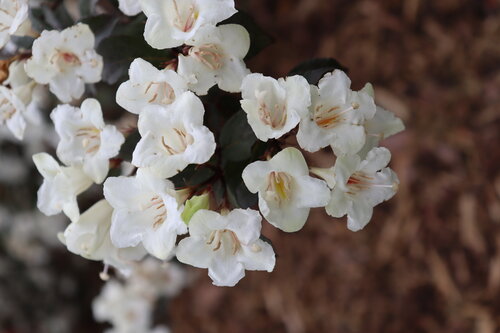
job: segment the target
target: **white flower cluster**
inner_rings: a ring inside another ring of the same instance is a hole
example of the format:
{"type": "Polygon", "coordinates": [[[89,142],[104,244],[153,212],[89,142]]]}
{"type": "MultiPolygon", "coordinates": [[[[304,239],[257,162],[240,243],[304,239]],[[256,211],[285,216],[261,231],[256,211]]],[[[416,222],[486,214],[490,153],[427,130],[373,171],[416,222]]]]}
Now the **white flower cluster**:
{"type": "MultiPolygon", "coordinates": [[[[377,147],[380,140],[404,129],[400,119],[375,105],[373,90],[369,84],[359,91],[350,90],[351,81],[340,69],[327,74],[316,85],[310,85],[304,77],[297,75],[278,79],[250,73],[243,60],[250,48],[250,36],[244,27],[234,24],[216,25],[236,13],[233,0],[142,0],[136,2],[122,0],[119,7],[127,14],[134,15],[142,10],[147,17],[143,38],[155,49],[173,48],[178,54],[167,68],[159,69],[143,59],[134,59],[129,70],[129,80],[121,84],[116,95],[116,102],[130,113],[138,115],[138,131],[141,137],[133,152],[131,162],[137,172],[107,178],[111,159],[119,153],[124,137],[113,125],[105,125],[99,101],[87,98],[79,108],[64,104],[54,109],[51,116],[60,139],[56,153],[63,166],[46,153],[36,154],[33,159],[44,180],[38,194],[38,206],[47,216],[63,212],[71,219],[71,223],[60,237],[70,251],[92,260],[100,260],[128,274],[134,262],[148,254],[160,260],[168,260],[174,256],[183,263],[206,269],[214,284],[220,286],[234,286],[250,270],[273,271],[275,264],[275,254],[271,245],[261,239],[261,215],[272,225],[286,232],[296,232],[305,225],[312,207],[325,207],[328,214],[335,217],[347,216],[349,230],[361,230],[371,219],[373,207],[395,195],[399,182],[394,172],[387,167],[391,156],[387,149],[377,147]],[[310,168],[298,147],[286,147],[266,161],[255,161],[246,166],[241,176],[249,191],[257,194],[259,211],[223,205],[214,206],[205,196],[197,196],[189,189],[176,189],[171,179],[192,164],[205,164],[211,160],[217,146],[214,135],[205,124],[206,111],[201,97],[216,84],[221,90],[242,95],[241,106],[256,137],[265,142],[270,140],[284,146],[282,139],[298,126],[297,141],[299,147],[311,153],[330,146],[336,157],[335,165],[328,169],[310,168]],[[94,183],[103,183],[104,198],[80,216],[76,197],[94,183]],[[178,242],[178,235],[189,235],[178,242]]],[[[94,36],[86,25],[78,24],[61,32],[45,30],[33,45],[33,55],[25,64],[26,73],[38,83],[49,85],[51,91],[64,103],[83,97],[84,83],[98,82],[101,77],[102,59],[94,50],[94,36]]],[[[15,121],[11,106],[6,112],[15,121]]],[[[8,105],[22,104],[11,98],[8,105]]]]}
{"type": "Polygon", "coordinates": [[[136,265],[133,274],[123,283],[114,279],[107,282],[101,291],[100,295],[93,300],[93,311],[95,318],[99,321],[106,321],[111,323],[113,327],[105,331],[108,333],[167,333],[171,331],[165,326],[158,326],[152,329],[152,318],[155,302],[161,297],[171,298],[177,295],[190,279],[185,272],[179,265],[171,264],[165,267],[151,258],[136,265]]]}

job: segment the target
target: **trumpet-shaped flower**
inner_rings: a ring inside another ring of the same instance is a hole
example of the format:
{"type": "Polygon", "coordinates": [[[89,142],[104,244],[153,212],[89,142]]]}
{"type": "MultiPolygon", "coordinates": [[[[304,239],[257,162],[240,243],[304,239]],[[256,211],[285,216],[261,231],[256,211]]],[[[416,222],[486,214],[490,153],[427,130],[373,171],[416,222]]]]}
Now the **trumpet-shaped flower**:
{"type": "Polygon", "coordinates": [[[129,16],[134,16],[138,14],[142,11],[139,0],[119,0],[119,9],[125,14],[129,16]]]}
{"type": "Polygon", "coordinates": [[[363,125],[365,121],[372,118],[376,111],[374,100],[365,89],[358,92],[350,90],[351,81],[343,71],[337,70],[327,74],[319,81],[318,87],[311,86],[312,103],[308,113],[302,120],[300,124],[297,139],[300,146],[307,151],[314,152],[330,144],[336,155],[355,154],[364,146],[366,136],[363,125]]]}
{"type": "Polygon", "coordinates": [[[387,167],[391,157],[389,150],[382,147],[378,147],[372,149],[362,161],[358,155],[347,155],[338,158],[334,166],[329,169],[313,169],[312,172],[325,179],[332,189],[330,202],[326,207],[327,213],[334,217],[341,217],[347,214],[348,228],[353,231],[358,231],[364,228],[371,219],[373,211],[373,207],[384,201],[388,200],[396,193],[399,183],[397,176],[391,169],[387,167]]]}
{"type": "Polygon", "coordinates": [[[179,74],[172,70],[167,69],[159,70],[145,60],[138,58],[133,61],[130,67],[129,72],[130,80],[121,84],[116,95],[116,100],[118,104],[131,113],[139,114],[143,108],[149,105],[157,105],[164,106],[172,104],[178,96],[187,91],[187,83],[179,74]]]}
{"type": "Polygon", "coordinates": [[[74,167],[61,167],[54,158],[45,153],[33,154],[33,160],[40,174],[44,177],[44,181],[38,191],[38,199],[37,206],[41,212],[48,216],[55,215],[63,211],[70,219],[73,222],[78,220],[80,215],[78,205],[75,197],[86,190],[92,185],[92,181],[80,168],[74,167]]]}
{"type": "Polygon", "coordinates": [[[27,74],[40,84],[49,84],[50,91],[56,95],[61,102],[68,103],[83,96],[85,83],[95,83],[101,80],[103,64],[102,57],[95,52],[94,47],[95,39],[93,34],[88,25],[80,23],[61,31],[43,31],[40,37],[35,40],[32,50],[33,54],[32,58],[27,61],[25,68],[27,74]]]}
{"type": "Polygon", "coordinates": [[[142,243],[147,252],[161,260],[165,260],[170,256],[175,244],[177,235],[187,233],[187,228],[181,217],[182,208],[177,203],[173,183],[168,180],[160,179],[143,169],[139,169],[135,177],[109,177],[104,184],[104,194],[106,199],[114,209],[110,234],[113,244],[119,248],[134,247],[142,243]]]}
{"type": "Polygon", "coordinates": [[[105,125],[103,118],[101,107],[98,101],[94,99],[86,99],[82,104],[80,109],[69,105],[60,105],[52,111],[51,116],[60,139],[57,149],[57,156],[64,163],[68,165],[81,166],[86,174],[96,183],[102,183],[106,176],[109,170],[109,159],[117,155],[124,140],[123,136],[113,125],[105,125]]]}
{"type": "Polygon", "coordinates": [[[208,161],[213,154],[216,146],[213,134],[203,124],[204,107],[199,98],[190,92],[186,92],[177,98],[176,102],[167,107],[151,106],[144,109],[139,119],[138,128],[142,138],[134,150],[132,163],[138,167],[151,169],[154,173],[163,178],[171,177],[181,171],[188,165],[194,163],[200,164],[208,161]]]}
{"type": "Polygon", "coordinates": [[[247,118],[249,123],[257,137],[263,141],[273,138],[278,138],[291,130],[299,123],[300,119],[306,115],[311,102],[309,85],[307,81],[304,77],[296,75],[285,79],[281,78],[278,80],[258,74],[250,74],[244,78],[241,89],[242,95],[241,105],[243,109],[247,114],[247,118]]]}
{"type": "Polygon", "coordinates": [[[234,7],[234,0],[140,0],[142,9],[147,17],[144,35],[146,41],[153,47],[159,49],[171,48],[180,46],[193,37],[201,26],[208,24],[213,25],[228,18],[237,12],[234,7]]]}
{"type": "Polygon", "coordinates": [[[300,230],[304,225],[312,207],[323,207],[329,202],[330,192],[325,182],[309,176],[309,170],[306,162],[300,151],[294,148],[286,148],[267,161],[258,161],[249,165],[244,169],[242,177],[248,189],[253,193],[258,193],[259,199],[259,209],[268,222],[280,229],[287,232],[294,232],[300,230]]]}
{"type": "Polygon", "coordinates": [[[229,24],[216,27],[209,25],[203,27],[199,29],[195,36],[186,42],[187,45],[192,46],[189,50],[187,56],[179,55],[178,73],[187,79],[190,83],[190,89],[199,95],[205,95],[211,87],[217,84],[221,90],[229,92],[239,92],[241,87],[242,81],[246,75],[250,74],[243,60],[248,52],[250,45],[250,36],[244,27],[234,24],[229,24]]]}
{"type": "Polygon", "coordinates": [[[27,23],[29,26],[28,13],[28,0],[0,0],[0,49],[4,47],[8,42],[11,35],[19,34],[23,32],[23,28],[27,23]]]}
{"type": "Polygon", "coordinates": [[[101,200],[83,213],[77,221],[73,222],[67,227],[62,236],[63,243],[66,245],[69,251],[90,260],[103,261],[104,263],[115,267],[125,274],[130,273],[130,266],[133,261],[140,260],[146,253],[142,246],[119,249],[114,246],[111,242],[110,236],[111,220],[113,209],[105,200],[101,200]]]}
{"type": "Polygon", "coordinates": [[[259,239],[261,227],[261,216],[257,211],[248,209],[236,209],[224,216],[209,210],[200,210],[194,215],[189,224],[189,230],[190,236],[180,241],[176,253],[177,259],[182,262],[200,268],[208,268],[208,274],[213,281],[214,286],[234,286],[245,276],[245,270],[264,270],[271,272],[275,265],[275,252],[269,244],[259,239]]]}

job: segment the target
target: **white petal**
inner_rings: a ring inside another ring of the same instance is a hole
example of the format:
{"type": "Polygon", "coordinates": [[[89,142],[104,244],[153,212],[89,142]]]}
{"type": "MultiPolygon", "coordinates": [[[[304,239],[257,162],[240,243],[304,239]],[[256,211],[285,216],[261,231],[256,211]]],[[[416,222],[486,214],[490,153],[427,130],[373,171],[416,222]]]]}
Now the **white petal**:
{"type": "Polygon", "coordinates": [[[347,199],[346,193],[337,187],[335,187],[331,193],[331,197],[330,201],[326,207],[326,212],[331,216],[339,218],[346,215],[352,205],[351,201],[347,199]]]}
{"type": "Polygon", "coordinates": [[[247,54],[249,50],[250,46],[250,36],[247,30],[243,26],[235,24],[226,24],[224,25],[219,25],[218,28],[221,36],[221,40],[225,48],[230,52],[232,56],[238,59],[243,59],[247,54]]]}
{"type": "Polygon", "coordinates": [[[330,73],[325,74],[325,76],[320,80],[318,84],[319,90],[319,94],[328,102],[333,105],[341,105],[346,102],[347,96],[350,90],[351,81],[347,75],[342,71],[337,69],[330,73]]]}
{"type": "Polygon", "coordinates": [[[158,230],[154,230],[150,228],[145,233],[142,241],[146,250],[152,255],[161,260],[166,260],[172,253],[175,243],[177,237],[176,233],[171,231],[167,232],[160,232],[161,228],[158,230]]]}
{"type": "Polygon", "coordinates": [[[306,224],[310,209],[308,208],[299,208],[292,204],[288,204],[283,206],[277,206],[272,203],[265,200],[263,196],[259,192],[259,209],[268,222],[280,230],[287,232],[295,232],[301,229],[306,224]]]}
{"type": "Polygon", "coordinates": [[[60,166],[54,158],[50,155],[46,153],[40,153],[33,155],[32,159],[37,169],[44,178],[52,178],[56,176],[61,170],[60,166]]]}
{"type": "Polygon", "coordinates": [[[275,155],[270,161],[272,168],[277,171],[283,171],[295,175],[308,175],[309,173],[308,167],[306,162],[301,152],[297,148],[289,147],[284,149],[275,155]]]}
{"type": "Polygon", "coordinates": [[[349,230],[354,231],[358,231],[362,229],[367,225],[371,218],[373,213],[373,208],[370,204],[365,202],[361,200],[356,200],[358,201],[354,201],[352,206],[348,212],[348,221],[347,226],[349,230]]]}
{"type": "Polygon", "coordinates": [[[142,11],[139,0],[119,0],[119,9],[125,14],[129,16],[134,16],[138,14],[142,11]]]}
{"type": "Polygon", "coordinates": [[[346,124],[338,125],[334,130],[335,138],[331,143],[332,148],[334,152],[337,156],[342,155],[351,154],[355,154],[362,148],[365,143],[365,131],[363,126],[359,126],[346,124]]]}
{"type": "Polygon", "coordinates": [[[103,182],[107,175],[109,170],[109,160],[106,158],[93,157],[93,158],[86,159],[83,165],[83,170],[97,185],[103,182]]]}
{"type": "Polygon", "coordinates": [[[330,191],[327,185],[324,181],[307,176],[300,177],[294,177],[294,184],[297,188],[295,192],[295,196],[294,200],[298,208],[315,207],[323,207],[327,205],[330,200],[330,191]]]}
{"type": "Polygon", "coordinates": [[[267,176],[272,170],[270,163],[262,161],[256,161],[246,166],[242,173],[242,178],[246,186],[251,193],[256,193],[261,190],[264,190],[264,188],[267,184],[267,176]]]}
{"type": "Polygon", "coordinates": [[[208,273],[209,277],[213,280],[213,284],[217,286],[226,286],[231,287],[236,285],[245,275],[244,267],[243,264],[237,261],[234,256],[230,256],[222,260],[220,258],[214,259],[208,269],[208,273]]]}
{"type": "Polygon", "coordinates": [[[194,214],[189,223],[189,231],[191,236],[199,238],[203,238],[208,237],[212,230],[219,230],[223,229],[227,226],[228,220],[223,218],[221,215],[213,211],[207,210],[200,210],[194,214]]]}
{"type": "Polygon", "coordinates": [[[269,272],[273,271],[275,264],[276,260],[274,251],[271,245],[266,242],[261,240],[258,240],[249,246],[245,246],[240,250],[243,252],[238,255],[238,259],[244,266],[245,270],[264,270],[269,272]]]}
{"type": "Polygon", "coordinates": [[[208,268],[211,262],[214,255],[214,251],[207,246],[205,240],[200,238],[194,237],[188,237],[180,241],[176,250],[176,256],[179,261],[183,263],[191,265],[195,267],[202,268],[208,268]]]}
{"type": "Polygon", "coordinates": [[[386,167],[391,159],[391,155],[390,151],[386,148],[382,147],[376,147],[371,150],[367,155],[365,159],[359,166],[359,170],[370,174],[378,171],[386,167]]]}
{"type": "Polygon", "coordinates": [[[119,248],[132,247],[137,246],[143,239],[145,231],[150,225],[150,221],[146,218],[142,212],[128,212],[122,209],[115,209],[113,213],[111,229],[110,230],[110,234],[113,245],[119,248]]]}
{"type": "Polygon", "coordinates": [[[148,198],[144,195],[144,191],[140,183],[136,179],[135,177],[109,177],[104,183],[104,195],[106,199],[115,209],[126,210],[147,205],[148,203],[148,198]]]}
{"type": "Polygon", "coordinates": [[[305,117],[308,113],[308,109],[311,104],[311,100],[310,85],[304,77],[298,75],[294,75],[296,76],[287,77],[284,82],[284,86],[287,92],[287,109],[292,110],[301,117],[305,117]]]}
{"type": "Polygon", "coordinates": [[[250,244],[256,241],[260,237],[261,223],[261,217],[258,211],[253,210],[249,209],[233,209],[226,217],[229,221],[226,227],[229,230],[234,231],[237,235],[239,240],[244,244],[250,244]]]}

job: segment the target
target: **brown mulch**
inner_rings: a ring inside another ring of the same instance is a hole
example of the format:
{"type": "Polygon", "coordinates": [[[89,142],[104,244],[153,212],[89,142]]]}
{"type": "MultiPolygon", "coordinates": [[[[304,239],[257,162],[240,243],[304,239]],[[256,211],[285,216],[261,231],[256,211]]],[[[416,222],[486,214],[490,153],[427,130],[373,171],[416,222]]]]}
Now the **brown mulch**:
{"type": "Polygon", "coordinates": [[[199,270],[200,278],[169,305],[169,316],[173,332],[384,332],[468,332],[489,333],[500,332],[500,130],[500,3],[494,0],[441,0],[437,1],[409,0],[352,1],[346,0],[249,0],[238,2],[239,6],[249,11],[264,28],[276,37],[277,42],[250,62],[251,70],[280,77],[300,62],[313,57],[334,57],[347,67],[355,88],[360,88],[367,80],[375,85],[378,103],[404,118],[408,130],[384,142],[393,152],[392,168],[400,175],[401,189],[394,199],[377,207],[372,222],[360,233],[346,231],[345,220],[331,220],[320,210],[314,210],[305,228],[298,233],[286,234],[265,224],[263,232],[273,243],[279,258],[273,273],[251,272],[234,288],[219,288],[212,286],[206,272],[199,270]]]}

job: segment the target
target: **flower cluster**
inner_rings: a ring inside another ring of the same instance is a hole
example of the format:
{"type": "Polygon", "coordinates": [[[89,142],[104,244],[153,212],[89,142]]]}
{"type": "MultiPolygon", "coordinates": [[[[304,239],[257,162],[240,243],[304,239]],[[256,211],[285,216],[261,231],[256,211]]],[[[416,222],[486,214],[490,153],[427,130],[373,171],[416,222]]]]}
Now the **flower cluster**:
{"type": "Polygon", "coordinates": [[[245,63],[253,43],[248,28],[230,21],[237,12],[233,0],[121,0],[118,7],[127,15],[145,15],[144,38],[154,56],[135,56],[128,69],[128,80],[123,80],[116,91],[116,103],[128,112],[129,126],[106,125],[103,115],[115,120],[95,97],[100,96],[95,85],[117,64],[106,63],[118,57],[101,56],[92,28],[81,22],[60,31],[43,31],[33,44],[31,53],[10,64],[8,76],[0,90],[0,119],[21,139],[28,116],[34,89],[46,85],[61,103],[49,114],[60,140],[56,152],[59,162],[46,153],[35,154],[33,159],[44,180],[38,192],[38,208],[49,216],[63,211],[72,222],[59,237],[69,251],[91,260],[99,260],[130,275],[135,262],[148,255],[164,261],[175,257],[182,263],[206,269],[214,284],[220,286],[234,286],[243,278],[246,270],[273,271],[276,259],[273,247],[261,234],[262,219],[284,232],[296,232],[306,225],[311,208],[324,208],[331,217],[347,217],[347,227],[354,232],[362,229],[371,219],[374,206],[390,198],[396,193],[399,182],[395,173],[387,167],[391,152],[378,146],[380,140],[404,130],[403,121],[375,104],[374,91],[370,83],[358,91],[352,90],[350,80],[344,71],[332,66],[322,70],[320,80],[313,80],[304,73],[277,79],[250,72],[245,63]],[[77,197],[93,184],[103,184],[100,200],[80,215],[77,197]],[[301,151],[313,153],[323,149],[332,152],[336,162],[329,168],[310,167],[301,151]],[[237,96],[236,103],[221,103],[220,99],[232,99],[237,96]]]}

